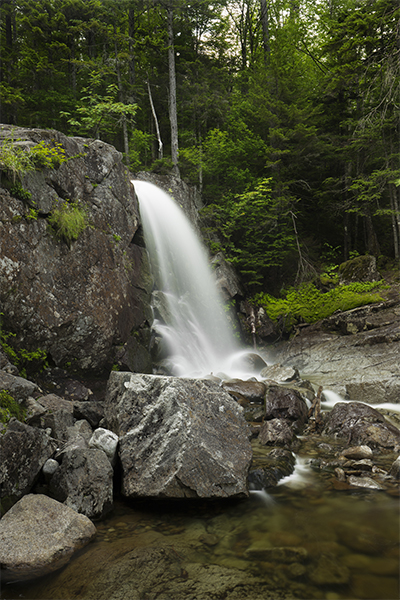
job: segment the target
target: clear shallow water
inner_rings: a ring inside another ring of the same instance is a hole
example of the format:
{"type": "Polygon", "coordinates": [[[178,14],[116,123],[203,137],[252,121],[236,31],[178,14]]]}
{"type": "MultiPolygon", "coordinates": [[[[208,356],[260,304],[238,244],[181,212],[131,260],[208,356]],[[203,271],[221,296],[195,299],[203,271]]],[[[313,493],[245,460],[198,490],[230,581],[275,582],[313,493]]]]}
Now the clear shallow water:
{"type": "MultiPolygon", "coordinates": [[[[221,502],[173,502],[162,500],[158,502],[140,501],[128,503],[118,502],[106,520],[97,524],[98,532],[96,540],[84,549],[62,570],[37,582],[3,587],[1,599],[18,598],[56,600],[85,599],[109,600],[110,596],[94,595],[94,583],[104,580],[109,584],[110,578],[107,573],[117,573],[115,588],[119,586],[118,573],[125,572],[121,566],[132,551],[146,547],[166,549],[174,555],[185,580],[181,584],[190,588],[193,565],[205,568],[228,567],[243,577],[243,600],[252,600],[253,596],[246,593],[246,582],[255,581],[251,594],[264,582],[272,592],[265,599],[292,598],[338,600],[350,599],[393,600],[398,599],[399,561],[399,498],[384,492],[334,489],[331,475],[310,469],[304,455],[294,477],[265,492],[252,492],[248,500],[221,502]]],[[[169,590],[168,585],[163,595],[144,595],[143,600],[159,598],[175,600],[173,589],[169,590]]],[[[131,595],[115,596],[128,600],[137,599],[137,580],[132,579],[131,595]]],[[[130,582],[124,577],[124,590],[129,589],[130,582]]],[[[181,598],[196,600],[189,592],[181,598]]],[[[210,595],[211,599],[231,596],[210,595]]]]}

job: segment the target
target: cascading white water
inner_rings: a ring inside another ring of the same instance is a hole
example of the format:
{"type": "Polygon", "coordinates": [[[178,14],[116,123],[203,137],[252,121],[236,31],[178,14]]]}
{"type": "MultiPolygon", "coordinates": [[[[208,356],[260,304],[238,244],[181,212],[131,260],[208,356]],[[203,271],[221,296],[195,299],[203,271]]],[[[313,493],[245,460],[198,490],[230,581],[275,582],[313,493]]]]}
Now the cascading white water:
{"type": "Polygon", "coordinates": [[[179,376],[197,376],[229,369],[230,358],[240,350],[223,308],[223,302],[219,295],[206,252],[187,218],[181,209],[169,195],[153,184],[135,179],[133,183],[138,199],[146,246],[149,254],[151,266],[159,289],[163,292],[168,303],[169,323],[165,324],[155,321],[154,326],[166,341],[173,374],[179,376]]]}

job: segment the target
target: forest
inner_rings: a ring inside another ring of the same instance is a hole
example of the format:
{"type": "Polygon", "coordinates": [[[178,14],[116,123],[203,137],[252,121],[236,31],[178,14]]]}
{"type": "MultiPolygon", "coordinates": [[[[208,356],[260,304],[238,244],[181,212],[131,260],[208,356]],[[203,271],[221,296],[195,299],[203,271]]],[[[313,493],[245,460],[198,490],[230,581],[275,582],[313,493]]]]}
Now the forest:
{"type": "Polygon", "coordinates": [[[375,255],[380,266],[399,264],[400,245],[400,120],[400,8],[398,0],[217,0],[213,2],[172,0],[1,0],[1,43],[0,56],[1,122],[20,126],[57,129],[69,135],[99,138],[118,147],[130,172],[149,170],[158,173],[172,173],[198,188],[203,200],[204,236],[213,253],[221,250],[236,267],[249,293],[279,290],[283,282],[298,283],[345,260],[363,254],[375,255]]]}

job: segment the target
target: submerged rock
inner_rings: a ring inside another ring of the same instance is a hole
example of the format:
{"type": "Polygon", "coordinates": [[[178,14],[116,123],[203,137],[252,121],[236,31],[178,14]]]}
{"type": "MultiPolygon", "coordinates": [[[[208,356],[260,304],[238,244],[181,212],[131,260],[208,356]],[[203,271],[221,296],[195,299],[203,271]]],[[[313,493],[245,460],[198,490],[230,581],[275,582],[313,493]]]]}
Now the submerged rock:
{"type": "Polygon", "coordinates": [[[243,416],[241,407],[218,385],[210,381],[112,372],[108,383],[105,405],[105,413],[108,427],[120,437],[119,453],[122,465],[122,491],[125,496],[186,497],[213,497],[248,496],[247,476],[252,456],[251,446],[248,437],[248,428],[243,416]]]}
{"type": "Polygon", "coordinates": [[[301,431],[308,418],[308,411],[306,403],[298,391],[274,385],[268,387],[266,396],[265,411],[265,417],[267,420],[274,419],[285,419],[292,427],[295,432],[301,431]]]}
{"type": "Polygon", "coordinates": [[[17,581],[39,577],[55,571],[66,564],[74,553],[88,543],[96,535],[96,528],[88,518],[46,496],[29,494],[12,507],[0,521],[0,554],[1,574],[3,581],[17,581]]]}

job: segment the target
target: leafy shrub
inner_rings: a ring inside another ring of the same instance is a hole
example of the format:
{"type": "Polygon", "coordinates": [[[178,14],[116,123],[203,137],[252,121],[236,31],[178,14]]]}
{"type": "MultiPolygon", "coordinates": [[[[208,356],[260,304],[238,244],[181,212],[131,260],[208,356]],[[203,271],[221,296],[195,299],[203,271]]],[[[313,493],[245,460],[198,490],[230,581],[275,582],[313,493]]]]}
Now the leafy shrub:
{"type": "Polygon", "coordinates": [[[4,172],[14,185],[17,179],[22,177],[25,173],[34,169],[34,168],[29,151],[19,146],[16,146],[13,138],[5,138],[0,148],[0,170],[4,172]]]}
{"type": "Polygon", "coordinates": [[[86,208],[80,206],[78,202],[71,202],[65,201],[61,207],[55,208],[49,216],[48,219],[51,226],[55,232],[57,237],[63,239],[68,243],[70,243],[78,238],[81,233],[85,230],[88,225],[88,220],[86,208]]]}
{"type": "Polygon", "coordinates": [[[39,372],[48,366],[47,359],[47,354],[45,350],[41,349],[37,349],[29,352],[27,349],[16,349],[9,343],[15,335],[14,333],[6,332],[3,330],[0,337],[0,343],[4,352],[8,357],[11,363],[15,365],[19,370],[21,377],[27,377],[27,372],[39,372]]]}
{"type": "Polygon", "coordinates": [[[0,422],[7,423],[12,417],[16,417],[20,421],[24,421],[26,416],[26,412],[15,400],[11,395],[8,390],[0,390],[0,422]]]}
{"type": "Polygon", "coordinates": [[[65,156],[65,150],[60,143],[56,143],[52,146],[46,145],[44,141],[41,141],[30,150],[30,156],[35,167],[39,169],[46,168],[55,169],[57,168],[68,159],[65,156]]]}
{"type": "Polygon", "coordinates": [[[268,294],[262,293],[257,294],[254,298],[255,303],[263,307],[270,318],[275,321],[282,317],[284,318],[286,327],[290,328],[298,322],[312,323],[332,315],[336,310],[346,311],[361,306],[383,300],[377,291],[382,286],[382,282],[360,283],[356,282],[348,285],[338,286],[326,292],[320,292],[313,283],[307,283],[296,289],[294,288],[288,290],[284,298],[276,298],[268,294]]]}

